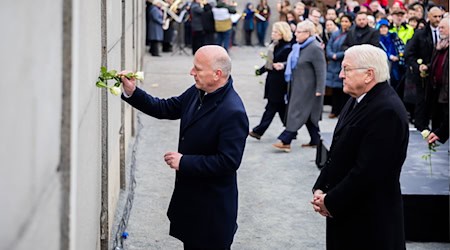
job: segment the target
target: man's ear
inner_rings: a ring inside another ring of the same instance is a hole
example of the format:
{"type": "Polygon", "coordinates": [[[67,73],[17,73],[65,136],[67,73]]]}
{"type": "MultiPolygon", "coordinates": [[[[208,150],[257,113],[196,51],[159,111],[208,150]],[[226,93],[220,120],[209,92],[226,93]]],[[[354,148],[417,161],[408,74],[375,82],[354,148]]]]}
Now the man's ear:
{"type": "Polygon", "coordinates": [[[365,79],[365,83],[367,84],[371,82],[372,82],[372,79],[373,81],[375,77],[373,69],[369,69],[368,71],[367,69],[366,75],[367,73],[367,78],[365,79]]]}
{"type": "Polygon", "coordinates": [[[222,76],[223,75],[223,71],[221,69],[217,69],[216,71],[215,69],[214,76],[214,80],[219,80],[222,76]]]}

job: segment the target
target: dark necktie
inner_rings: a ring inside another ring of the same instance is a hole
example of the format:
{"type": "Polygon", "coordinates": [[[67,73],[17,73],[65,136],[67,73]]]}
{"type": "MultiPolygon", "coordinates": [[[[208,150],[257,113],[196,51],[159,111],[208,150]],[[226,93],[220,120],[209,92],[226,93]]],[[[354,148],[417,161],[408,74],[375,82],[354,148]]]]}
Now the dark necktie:
{"type": "Polygon", "coordinates": [[[436,45],[437,44],[439,40],[438,41],[437,30],[432,31],[434,32],[434,45],[436,45]]]}

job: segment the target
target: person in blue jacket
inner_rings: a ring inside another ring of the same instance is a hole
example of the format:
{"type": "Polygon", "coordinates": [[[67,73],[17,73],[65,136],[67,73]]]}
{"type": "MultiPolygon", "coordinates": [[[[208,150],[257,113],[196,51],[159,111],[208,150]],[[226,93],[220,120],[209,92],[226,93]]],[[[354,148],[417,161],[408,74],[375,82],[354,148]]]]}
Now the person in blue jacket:
{"type": "Polygon", "coordinates": [[[170,235],[184,242],[184,249],[230,249],[237,226],[238,199],[237,172],[242,159],[249,127],[248,118],[242,100],[233,88],[233,81],[231,77],[231,60],[224,48],[216,45],[207,45],[198,49],[194,57],[194,65],[190,72],[196,83],[180,95],[166,99],[160,99],[149,94],[135,85],[135,79],[122,78],[124,92],[122,96],[123,100],[144,113],[159,119],[181,119],[178,146],[178,152],[167,152],[164,156],[164,160],[170,168],[175,170],[175,186],[167,214],[170,221],[170,235]]]}

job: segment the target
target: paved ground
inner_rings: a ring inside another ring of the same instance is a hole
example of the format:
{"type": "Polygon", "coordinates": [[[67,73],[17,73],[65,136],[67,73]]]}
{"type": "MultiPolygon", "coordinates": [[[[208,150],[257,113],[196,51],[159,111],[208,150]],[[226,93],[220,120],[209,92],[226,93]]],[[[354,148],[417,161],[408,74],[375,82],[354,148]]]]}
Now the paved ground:
{"type": "MultiPolygon", "coordinates": [[[[325,249],[325,220],[313,211],[309,203],[311,196],[311,188],[319,172],[314,163],[316,149],[304,149],[299,146],[310,139],[305,128],[300,129],[298,139],[293,141],[291,153],[276,152],[271,145],[282,130],[281,122],[276,118],[260,142],[248,137],[243,162],[238,172],[239,188],[239,211],[238,222],[239,226],[232,249],[325,249]]],[[[163,160],[163,154],[168,151],[176,151],[179,121],[161,121],[139,113],[138,118],[139,127],[138,132],[139,138],[136,153],[136,176],[137,184],[133,206],[128,226],[129,237],[125,243],[125,249],[182,249],[182,243],[168,235],[169,223],[166,214],[173,188],[174,178],[174,171],[167,167],[163,160]]],[[[179,94],[192,84],[193,80],[189,73],[192,63],[192,57],[177,53],[173,55],[165,53],[161,58],[145,57],[146,80],[143,88],[157,97],[169,97],[179,94]]],[[[262,98],[264,77],[254,77],[254,66],[264,64],[258,53],[264,50],[258,47],[235,47],[230,52],[233,62],[233,70],[234,85],[244,101],[252,128],[258,123],[264,109],[265,102],[262,98]]],[[[450,249],[450,244],[432,243],[408,243],[407,249],[450,249]]],[[[336,121],[327,118],[330,108],[326,106],[323,120],[320,125],[322,132],[333,132],[336,121]]]]}

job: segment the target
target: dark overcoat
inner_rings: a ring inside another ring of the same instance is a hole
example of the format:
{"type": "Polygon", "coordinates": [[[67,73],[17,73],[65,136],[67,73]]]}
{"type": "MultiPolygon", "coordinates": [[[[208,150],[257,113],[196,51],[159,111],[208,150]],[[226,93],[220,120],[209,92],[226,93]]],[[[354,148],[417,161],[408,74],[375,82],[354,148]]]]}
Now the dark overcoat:
{"type": "MultiPolygon", "coordinates": [[[[268,99],[270,102],[277,103],[285,103],[285,96],[287,92],[287,84],[284,77],[285,67],[281,70],[272,69],[272,70],[267,69],[263,65],[259,70],[261,74],[267,72],[266,82],[265,83],[264,98],[268,99]]],[[[273,56],[273,63],[285,63],[289,54],[291,51],[291,43],[280,40],[278,44],[274,47],[273,56]]]]}
{"type": "Polygon", "coordinates": [[[418,59],[422,59],[424,65],[430,65],[432,54],[433,56],[434,47],[432,35],[432,31],[428,22],[424,29],[417,29],[412,37],[406,45],[405,52],[405,62],[409,69],[414,82],[420,82],[421,80],[420,78],[419,65],[417,62],[418,59]]]}
{"type": "Polygon", "coordinates": [[[347,36],[342,45],[342,48],[345,50],[355,45],[368,44],[370,44],[377,47],[380,47],[379,41],[380,41],[379,35],[379,31],[375,29],[368,26],[368,25],[363,28],[357,26],[357,25],[353,25],[355,26],[351,27],[347,35],[347,36]]]}
{"type": "Polygon", "coordinates": [[[408,118],[404,106],[395,91],[384,81],[371,89],[356,107],[352,110],[354,99],[350,98],[343,110],[335,129],[329,157],[314,186],[313,190],[320,189],[325,193],[325,205],[333,217],[327,217],[327,249],[385,249],[405,250],[403,211],[403,205],[399,180],[402,166],[405,161],[409,137],[408,118]]]}
{"type": "Polygon", "coordinates": [[[179,169],[176,173],[174,190],[167,214],[170,221],[170,235],[179,239],[188,245],[198,248],[225,248],[230,246],[237,228],[238,193],[236,172],[241,162],[249,129],[248,119],[242,102],[232,85],[231,77],[226,85],[212,93],[202,96],[197,88],[193,86],[179,96],[166,99],[159,99],[148,94],[138,88],[130,98],[121,97],[134,107],[149,115],[159,119],[181,119],[178,152],[183,155],[180,162],[179,169]]]}

